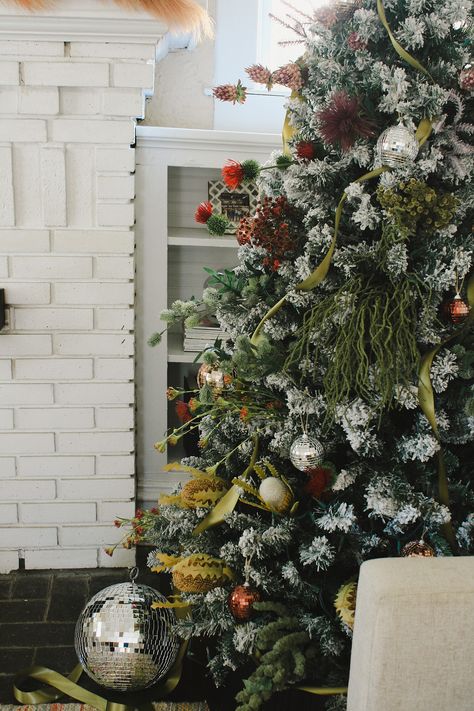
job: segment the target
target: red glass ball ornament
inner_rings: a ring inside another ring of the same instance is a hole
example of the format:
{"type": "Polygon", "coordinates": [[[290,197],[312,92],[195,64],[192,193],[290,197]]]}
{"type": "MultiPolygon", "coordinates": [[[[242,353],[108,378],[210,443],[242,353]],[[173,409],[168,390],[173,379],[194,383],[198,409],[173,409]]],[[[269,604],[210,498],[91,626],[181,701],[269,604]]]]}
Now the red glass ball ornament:
{"type": "Polygon", "coordinates": [[[259,591],[253,588],[247,583],[244,584],[236,586],[230,593],[228,599],[228,606],[235,620],[240,622],[247,621],[253,616],[253,603],[261,601],[261,596],[259,591]]]}
{"type": "Polygon", "coordinates": [[[446,306],[446,310],[448,314],[451,321],[455,324],[459,324],[463,322],[467,317],[469,315],[470,309],[469,305],[457,294],[452,300],[448,302],[446,306]]]}
{"type": "Polygon", "coordinates": [[[435,557],[435,552],[433,548],[423,540],[413,541],[408,543],[402,548],[401,555],[404,557],[435,557]]]}

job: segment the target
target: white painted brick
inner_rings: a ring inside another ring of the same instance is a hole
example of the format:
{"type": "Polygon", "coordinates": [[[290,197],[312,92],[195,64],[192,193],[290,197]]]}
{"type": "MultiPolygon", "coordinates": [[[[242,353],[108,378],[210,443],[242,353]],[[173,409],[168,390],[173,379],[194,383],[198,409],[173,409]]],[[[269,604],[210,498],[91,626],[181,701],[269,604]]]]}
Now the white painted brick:
{"type": "MultiPolygon", "coordinates": [[[[40,183],[39,142],[29,143],[18,142],[13,144],[13,169],[15,177],[14,183],[15,203],[15,213],[16,225],[20,227],[37,227],[43,224],[43,214],[41,200],[40,183]]],[[[22,141],[21,134],[17,140],[22,141]]]]}
{"type": "MultiPolygon", "coordinates": [[[[4,278],[8,277],[8,261],[6,257],[0,257],[0,278],[4,278]]],[[[0,154],[0,160],[1,158],[1,152],[0,154]]]]}
{"type": "Polygon", "coordinates": [[[25,566],[27,570],[38,569],[51,569],[92,568],[97,567],[97,549],[62,549],[56,548],[52,550],[43,549],[41,550],[25,550],[25,566]]]}
{"type": "MultiPolygon", "coordinates": [[[[134,142],[135,132],[135,123],[131,120],[118,120],[56,119],[51,122],[51,140],[62,142],[97,143],[121,143],[130,144],[134,142]]],[[[0,129],[2,121],[0,119],[0,129]]]]}
{"type": "Polygon", "coordinates": [[[0,362],[0,381],[11,380],[12,376],[12,360],[2,359],[0,362]]]}
{"type": "MultiPolygon", "coordinates": [[[[0,146],[0,226],[13,226],[15,222],[14,197],[13,176],[12,153],[11,146],[0,146]]],[[[3,251],[1,241],[0,243],[0,251],[3,251]]]]}
{"type": "Polygon", "coordinates": [[[134,388],[132,383],[98,383],[94,381],[87,383],[75,383],[71,384],[67,383],[59,384],[55,385],[55,400],[57,403],[74,405],[79,404],[91,405],[95,404],[99,405],[106,404],[130,404],[134,402],[134,388]]]}
{"type": "Polygon", "coordinates": [[[134,330],[134,313],[133,309],[96,309],[95,314],[95,328],[101,330],[134,330]]]}
{"type": "Polygon", "coordinates": [[[3,405],[26,404],[48,404],[53,402],[53,386],[49,384],[32,384],[11,383],[7,384],[0,384],[0,401],[3,405]]]}
{"type": "Polygon", "coordinates": [[[60,279],[75,278],[87,278],[92,276],[92,259],[88,257],[73,257],[53,256],[49,257],[23,256],[13,257],[12,258],[12,276],[23,278],[27,276],[35,278],[56,278],[60,279]]]}
{"type": "Polygon", "coordinates": [[[61,432],[56,434],[57,448],[58,452],[81,453],[85,452],[96,453],[125,453],[133,451],[134,447],[134,433],[130,432],[89,432],[69,433],[61,432]]]}
{"type": "MultiPolygon", "coordinates": [[[[50,500],[55,499],[56,493],[56,482],[49,480],[20,480],[7,480],[2,483],[2,500],[7,501],[25,501],[50,500]]],[[[25,438],[28,435],[20,435],[25,438]]]]}
{"type": "Polygon", "coordinates": [[[102,98],[102,112],[107,115],[116,116],[126,116],[138,118],[144,118],[145,114],[145,96],[141,88],[134,89],[118,88],[113,89],[105,89],[102,98]]]}
{"type": "Polygon", "coordinates": [[[101,429],[132,429],[134,426],[134,407],[124,408],[96,408],[96,426],[101,429]]]}
{"type": "Polygon", "coordinates": [[[112,58],[133,59],[154,60],[156,55],[155,44],[127,44],[112,42],[95,43],[93,42],[71,42],[70,47],[70,57],[103,58],[107,59],[112,58]]]}
{"type": "Polygon", "coordinates": [[[0,252],[5,253],[39,252],[40,253],[49,252],[49,232],[46,230],[25,230],[15,229],[11,230],[5,229],[0,229],[0,252]]]}
{"type": "Polygon", "coordinates": [[[111,75],[112,79],[111,84],[116,87],[138,87],[144,89],[153,89],[154,83],[154,76],[155,70],[154,63],[138,62],[114,62],[111,67],[111,75]]]}
{"type": "Polygon", "coordinates": [[[19,114],[54,115],[59,112],[59,91],[57,87],[41,87],[21,86],[19,93],[19,114]]]}
{"type": "Polygon", "coordinates": [[[112,556],[108,555],[103,548],[99,549],[99,568],[114,568],[133,567],[136,563],[136,549],[125,549],[117,546],[112,556]]]}
{"type": "MultiPolygon", "coordinates": [[[[96,521],[96,505],[93,503],[60,503],[30,504],[20,504],[20,520],[25,523],[84,523],[96,521]]],[[[83,545],[87,545],[88,541],[82,541],[80,534],[77,539],[83,545]]]]}
{"type": "Polygon", "coordinates": [[[64,88],[60,88],[61,113],[68,115],[95,115],[101,113],[102,103],[102,98],[100,90],[96,89],[80,88],[64,88]]]}
{"type": "Polygon", "coordinates": [[[53,249],[55,252],[70,253],[121,253],[132,254],[134,250],[134,233],[127,230],[121,231],[108,230],[103,231],[97,230],[77,230],[55,231],[53,238],[53,249]]]}
{"type": "Polygon", "coordinates": [[[35,309],[31,308],[19,308],[15,310],[15,330],[48,330],[50,329],[89,330],[93,328],[93,313],[92,309],[75,309],[65,308],[53,309],[39,308],[35,309]]]}
{"type": "Polygon", "coordinates": [[[13,410],[4,409],[0,409],[0,430],[9,430],[13,429],[13,410]]]}
{"type": "Polygon", "coordinates": [[[93,377],[93,361],[90,359],[58,359],[54,358],[46,359],[38,359],[17,359],[15,362],[15,378],[21,380],[85,380],[93,377]]]}
{"type": "Polygon", "coordinates": [[[58,482],[58,498],[62,500],[82,500],[97,501],[102,499],[111,500],[116,499],[121,500],[131,498],[134,496],[135,487],[133,478],[113,479],[80,479],[62,480],[58,482]]]}
{"type": "Polygon", "coordinates": [[[0,87],[0,114],[14,114],[18,113],[18,109],[19,91],[18,87],[0,87]]]}
{"type": "Polygon", "coordinates": [[[57,283],[55,286],[55,302],[61,304],[94,305],[128,305],[134,303],[134,285],[130,283],[109,283],[57,283]]]}
{"type": "Polygon", "coordinates": [[[19,63],[15,61],[10,61],[0,60],[0,84],[5,85],[15,86],[19,85],[19,63]]]}
{"type": "Polygon", "coordinates": [[[18,467],[18,476],[23,477],[84,477],[93,476],[95,472],[95,461],[93,456],[30,456],[28,457],[20,457],[18,467]]]}
{"type": "Polygon", "coordinates": [[[106,257],[99,257],[95,259],[94,276],[98,278],[113,279],[133,279],[134,275],[134,261],[133,257],[126,257],[108,256],[106,257]]]}
{"type": "Polygon", "coordinates": [[[48,355],[52,353],[51,335],[14,335],[2,334],[0,341],[0,356],[5,356],[26,355],[30,356],[39,355],[48,355]]]}
{"type": "Polygon", "coordinates": [[[6,528],[4,527],[0,528],[0,547],[4,548],[34,546],[38,547],[45,546],[53,546],[57,544],[57,529],[52,527],[48,528],[42,527],[10,527],[6,528]]]}
{"type": "Polygon", "coordinates": [[[120,502],[116,501],[112,502],[98,502],[98,521],[111,523],[111,522],[118,518],[130,518],[134,517],[136,507],[133,501],[120,502]]]}
{"type": "MultiPolygon", "coordinates": [[[[49,304],[51,300],[50,293],[50,283],[27,283],[9,282],[5,284],[6,294],[6,302],[11,305],[26,305],[33,304],[37,305],[44,304],[49,304]]],[[[31,353],[32,356],[38,353],[31,353]]],[[[1,338],[6,338],[3,334],[1,338]]],[[[24,353],[28,353],[27,349],[24,353]]],[[[22,336],[21,339],[26,338],[22,336]]]]}
{"type": "Polygon", "coordinates": [[[0,432],[0,454],[32,453],[36,453],[40,454],[54,451],[54,435],[51,433],[34,433],[24,434],[16,432],[0,432]]]}
{"type": "Polygon", "coordinates": [[[13,40],[0,41],[0,55],[8,55],[24,57],[37,56],[43,57],[50,56],[64,56],[64,42],[54,41],[35,41],[13,40]]]}
{"type": "Polygon", "coordinates": [[[99,226],[107,227],[128,226],[130,227],[134,225],[135,220],[134,205],[133,203],[122,204],[108,203],[97,203],[97,222],[99,226]]]}
{"type": "Polygon", "coordinates": [[[112,477],[129,476],[133,476],[135,472],[135,461],[134,457],[130,455],[124,456],[98,456],[96,464],[97,474],[99,476],[108,476],[112,477]]]}
{"type": "Polygon", "coordinates": [[[60,430],[83,429],[94,427],[94,412],[93,408],[24,408],[16,411],[15,418],[15,427],[18,429],[60,430]]]}
{"type": "Polygon", "coordinates": [[[113,358],[107,359],[96,359],[94,369],[95,377],[100,380],[133,380],[134,376],[134,363],[133,358],[113,358]]]}
{"type": "Polygon", "coordinates": [[[66,213],[66,179],[65,158],[64,149],[61,147],[48,146],[40,148],[40,157],[43,212],[44,224],[47,226],[63,226],[67,224],[66,213]]]}
{"type": "Polygon", "coordinates": [[[4,478],[15,477],[16,473],[15,460],[13,457],[0,457],[0,478],[4,478]]]}
{"type": "Polygon", "coordinates": [[[92,526],[63,526],[59,531],[59,542],[61,546],[85,546],[89,545],[93,546],[112,545],[120,542],[123,536],[123,531],[115,527],[108,525],[100,525],[92,526]]]}
{"type": "Polygon", "coordinates": [[[133,342],[133,337],[129,335],[95,334],[86,335],[64,334],[58,334],[54,336],[54,351],[59,355],[132,355],[134,351],[133,342]]]}
{"type": "Polygon", "coordinates": [[[95,221],[95,207],[96,201],[94,193],[96,168],[93,161],[95,153],[93,146],[82,144],[68,144],[66,148],[66,171],[68,226],[91,227],[95,221]]]}
{"type": "Polygon", "coordinates": [[[22,63],[22,76],[25,85],[42,86],[92,86],[105,87],[109,85],[109,64],[104,62],[94,63],[71,62],[72,61],[27,61],[22,63]]]}
{"type": "Polygon", "coordinates": [[[10,572],[18,569],[19,565],[19,555],[18,551],[0,551],[0,574],[6,574],[10,572]]]}
{"type": "Polygon", "coordinates": [[[135,195],[135,178],[132,174],[128,176],[99,176],[97,180],[97,195],[99,199],[133,199],[135,195]]]}
{"type": "Polygon", "coordinates": [[[2,118],[0,121],[0,141],[7,142],[46,142],[46,122],[43,120],[28,119],[22,118],[8,119],[2,118]]]}
{"type": "MultiPolygon", "coordinates": [[[[3,525],[13,523],[18,523],[18,514],[17,505],[13,503],[9,504],[0,504],[0,526],[3,525]]],[[[0,537],[1,533],[2,529],[0,529],[0,537]]],[[[0,544],[1,546],[1,539],[0,544]]]]}
{"type": "Polygon", "coordinates": [[[110,148],[96,147],[96,163],[98,171],[107,172],[133,172],[135,169],[135,150],[132,148],[110,148]]]}

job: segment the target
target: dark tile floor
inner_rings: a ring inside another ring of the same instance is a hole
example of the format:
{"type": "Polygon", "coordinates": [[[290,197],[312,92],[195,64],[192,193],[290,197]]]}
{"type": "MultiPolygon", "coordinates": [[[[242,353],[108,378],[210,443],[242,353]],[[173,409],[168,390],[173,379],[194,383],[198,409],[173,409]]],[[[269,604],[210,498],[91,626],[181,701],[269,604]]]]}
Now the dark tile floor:
{"type": "MultiPolygon", "coordinates": [[[[104,587],[128,580],[128,571],[124,569],[95,569],[90,570],[34,571],[20,571],[7,575],[0,575],[0,704],[16,703],[11,690],[15,673],[32,665],[46,666],[64,674],[70,672],[78,662],[73,645],[75,623],[86,601],[104,587]]],[[[229,688],[216,690],[206,677],[205,668],[197,660],[204,657],[197,649],[195,654],[190,654],[186,660],[181,681],[168,700],[207,700],[212,711],[233,711],[235,704],[233,699],[241,684],[240,678],[230,679],[229,688]]],[[[285,711],[297,703],[300,711],[316,711],[321,708],[316,698],[300,692],[287,692],[271,700],[265,707],[267,711],[285,711]]],[[[105,691],[97,686],[84,674],[79,681],[81,685],[113,701],[124,703],[132,702],[126,695],[105,691]]],[[[139,582],[157,588],[158,577],[149,571],[144,562],[140,566],[139,582]]],[[[133,703],[153,700],[153,688],[133,697],[133,703]]]]}

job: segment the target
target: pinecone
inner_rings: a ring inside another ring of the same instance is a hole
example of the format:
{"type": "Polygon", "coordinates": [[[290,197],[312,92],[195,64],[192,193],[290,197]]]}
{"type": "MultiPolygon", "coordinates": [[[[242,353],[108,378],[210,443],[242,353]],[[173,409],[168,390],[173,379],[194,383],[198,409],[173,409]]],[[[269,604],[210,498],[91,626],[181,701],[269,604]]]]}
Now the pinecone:
{"type": "Polygon", "coordinates": [[[302,88],[303,84],[301,69],[297,63],[290,63],[281,67],[273,73],[271,77],[273,82],[287,87],[294,91],[298,91],[302,88]]]}
{"type": "Polygon", "coordinates": [[[218,99],[222,101],[228,101],[234,103],[244,103],[246,99],[246,87],[242,86],[240,79],[236,85],[229,84],[217,86],[213,90],[213,95],[218,99]]]}
{"type": "Polygon", "coordinates": [[[249,67],[245,70],[250,79],[257,83],[264,84],[269,91],[272,87],[272,75],[269,69],[260,64],[254,64],[249,67]]]}

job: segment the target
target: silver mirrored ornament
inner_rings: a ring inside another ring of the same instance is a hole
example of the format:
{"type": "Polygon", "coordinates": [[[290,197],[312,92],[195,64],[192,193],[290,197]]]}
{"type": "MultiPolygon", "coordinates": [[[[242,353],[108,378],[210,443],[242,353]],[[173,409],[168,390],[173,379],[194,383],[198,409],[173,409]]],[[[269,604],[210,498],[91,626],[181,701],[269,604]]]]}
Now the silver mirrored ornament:
{"type": "Polygon", "coordinates": [[[324,449],[322,445],[317,439],[309,437],[307,434],[303,434],[295,439],[290,448],[290,460],[295,467],[301,471],[305,471],[318,465],[323,461],[324,453],[324,449]]]}
{"type": "Polygon", "coordinates": [[[401,166],[414,161],[419,151],[419,143],[413,131],[400,124],[386,129],[378,139],[376,149],[378,157],[383,166],[396,167],[401,166]]]}
{"type": "Polygon", "coordinates": [[[106,587],[89,600],[78,619],[75,631],[75,647],[78,658],[86,673],[101,686],[121,691],[139,690],[151,686],[167,674],[176,659],[180,645],[179,640],[175,633],[176,617],[172,610],[164,608],[151,609],[152,603],[166,601],[165,597],[150,587],[128,582],[106,587]]]}

